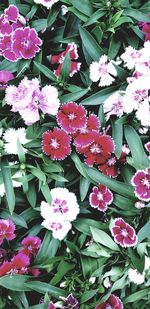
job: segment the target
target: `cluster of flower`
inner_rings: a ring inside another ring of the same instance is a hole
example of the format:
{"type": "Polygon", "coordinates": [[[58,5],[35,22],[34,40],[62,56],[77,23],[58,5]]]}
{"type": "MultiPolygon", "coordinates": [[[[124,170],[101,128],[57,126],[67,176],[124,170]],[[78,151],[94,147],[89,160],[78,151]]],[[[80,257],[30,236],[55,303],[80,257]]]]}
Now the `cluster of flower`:
{"type": "Polygon", "coordinates": [[[94,114],[92,114],[87,117],[87,112],[84,107],[74,102],[69,102],[61,106],[56,116],[58,125],[62,128],[54,128],[53,130],[47,131],[43,133],[43,141],[42,141],[44,153],[49,156],[53,160],[64,160],[71,152],[71,141],[73,137],[74,142],[77,152],[84,155],[85,159],[85,163],[90,166],[97,165],[100,171],[109,176],[116,177],[119,172],[119,164],[122,163],[122,164],[126,162],[126,157],[129,152],[129,148],[123,145],[121,157],[118,161],[114,153],[114,142],[110,135],[100,133],[99,130],[100,123],[98,117],[94,114]]]}
{"type": "Polygon", "coordinates": [[[26,25],[26,21],[24,17],[20,15],[17,7],[13,5],[10,5],[4,12],[0,17],[0,55],[1,55],[6,59],[14,62],[20,59],[32,59],[40,50],[39,46],[43,45],[41,40],[38,36],[36,30],[29,27],[23,27],[26,25]]]}
{"type": "Polygon", "coordinates": [[[49,230],[53,231],[53,237],[62,240],[66,235],[71,228],[72,227],[71,222],[75,220],[79,212],[79,207],[75,194],[71,192],[69,192],[69,190],[65,188],[61,188],[57,187],[58,188],[55,188],[50,191],[51,195],[51,203],[49,204],[43,201],[42,200],[41,207],[41,216],[45,219],[42,223],[43,226],[49,230]]]}
{"type": "Polygon", "coordinates": [[[19,113],[24,120],[26,125],[30,125],[34,123],[40,119],[39,113],[39,109],[41,110],[43,114],[45,114],[56,115],[60,104],[60,102],[58,98],[58,92],[56,88],[54,86],[48,85],[41,87],[40,86],[39,80],[36,78],[30,80],[26,77],[24,77],[22,81],[19,83],[18,87],[13,85],[8,86],[6,90],[5,100],[8,105],[12,106],[12,111],[15,112],[19,112],[19,113]]]}
{"type": "MultiPolygon", "coordinates": [[[[34,276],[38,276],[40,273],[39,269],[35,268],[32,267],[31,264],[33,260],[36,256],[41,246],[41,239],[38,237],[32,236],[28,236],[23,239],[21,243],[22,247],[21,248],[16,255],[12,252],[11,251],[11,256],[4,248],[0,248],[0,277],[5,276],[3,275],[24,274],[30,273],[34,276]]],[[[6,220],[2,219],[0,221],[0,245],[2,245],[5,239],[8,241],[13,240],[15,237],[15,227],[14,223],[10,220],[6,220]]]]}
{"type": "MultiPolygon", "coordinates": [[[[108,97],[104,102],[104,111],[107,121],[111,115],[115,115],[120,118],[124,113],[130,114],[128,113],[134,112],[137,119],[141,122],[142,126],[146,127],[150,125],[150,113],[149,96],[148,92],[150,88],[149,82],[150,72],[150,42],[148,41],[144,43],[144,47],[139,50],[137,50],[130,46],[126,48],[126,50],[120,57],[124,64],[130,71],[129,75],[131,76],[126,79],[128,84],[125,91],[121,90],[117,91],[113,94],[108,97]]],[[[93,82],[100,80],[99,86],[107,86],[111,84],[115,79],[117,75],[117,71],[115,65],[118,63],[114,61],[109,61],[106,55],[102,55],[99,62],[93,62],[90,66],[90,77],[93,82]]]]}

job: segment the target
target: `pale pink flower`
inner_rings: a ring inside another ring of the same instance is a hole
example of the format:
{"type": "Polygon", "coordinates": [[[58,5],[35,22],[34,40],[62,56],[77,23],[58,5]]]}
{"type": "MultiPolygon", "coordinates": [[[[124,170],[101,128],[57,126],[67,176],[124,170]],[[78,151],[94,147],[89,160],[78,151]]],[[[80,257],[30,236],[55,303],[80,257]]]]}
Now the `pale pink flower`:
{"type": "Polygon", "coordinates": [[[117,72],[115,67],[113,63],[113,61],[109,61],[108,57],[106,55],[102,55],[99,60],[99,62],[95,61],[91,63],[90,68],[90,79],[94,82],[100,81],[99,82],[99,86],[101,86],[102,87],[111,85],[115,79],[116,78],[113,78],[117,76],[117,72]]]}
{"type": "Polygon", "coordinates": [[[150,105],[148,101],[145,101],[141,104],[140,104],[136,112],[136,116],[138,120],[140,120],[142,126],[150,126],[150,105]]]}
{"type": "Polygon", "coordinates": [[[103,104],[104,112],[106,115],[107,120],[109,119],[111,115],[116,115],[117,117],[121,117],[123,115],[124,109],[123,110],[124,103],[123,92],[119,91],[117,91],[106,99],[103,104]]]}
{"type": "Polygon", "coordinates": [[[128,46],[125,51],[121,56],[121,58],[124,62],[126,67],[131,70],[132,69],[134,68],[136,64],[142,61],[143,63],[143,55],[142,51],[139,50],[139,51],[132,47],[133,46],[128,46]]]}

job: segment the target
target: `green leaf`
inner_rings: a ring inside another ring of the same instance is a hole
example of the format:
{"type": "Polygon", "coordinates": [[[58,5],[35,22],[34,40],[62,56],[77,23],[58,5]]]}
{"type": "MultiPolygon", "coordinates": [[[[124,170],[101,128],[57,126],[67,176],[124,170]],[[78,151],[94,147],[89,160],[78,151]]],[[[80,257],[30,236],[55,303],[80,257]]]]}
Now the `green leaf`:
{"type": "Polygon", "coordinates": [[[73,224],[77,230],[78,230],[83,233],[83,234],[88,235],[90,236],[91,234],[90,227],[93,227],[99,229],[107,230],[108,228],[105,223],[99,222],[91,219],[83,218],[85,219],[81,218],[78,218],[73,224]]]}
{"type": "Polygon", "coordinates": [[[112,136],[114,140],[115,144],[115,154],[118,159],[119,159],[122,151],[123,134],[123,126],[122,124],[117,122],[118,121],[112,121],[112,136]]]}
{"type": "Polygon", "coordinates": [[[139,231],[137,237],[138,235],[138,244],[139,244],[146,238],[150,237],[150,221],[146,223],[139,231]]]}
{"type": "Polygon", "coordinates": [[[92,16],[90,15],[94,12],[93,11],[92,5],[90,0],[82,0],[82,2],[79,0],[70,0],[71,4],[77,9],[84,14],[88,16],[92,16]]]}
{"type": "Polygon", "coordinates": [[[5,60],[2,61],[0,65],[0,69],[2,70],[9,71],[13,73],[17,71],[18,64],[18,60],[17,62],[11,62],[5,59],[5,60]]]}
{"type": "Polygon", "coordinates": [[[59,13],[60,9],[59,9],[54,6],[55,7],[52,7],[48,15],[47,22],[47,27],[52,27],[53,24],[57,18],[57,17],[59,13]]]}
{"type": "Polygon", "coordinates": [[[132,294],[129,296],[125,298],[124,303],[125,304],[135,302],[144,298],[149,295],[149,288],[147,288],[142,290],[141,290],[132,294]]]}
{"type": "Polygon", "coordinates": [[[94,241],[99,243],[107,247],[112,250],[116,251],[120,251],[119,247],[118,246],[107,233],[101,230],[96,228],[90,227],[93,239],[94,239],[94,241]]]}
{"type": "Polygon", "coordinates": [[[41,191],[47,202],[48,203],[50,204],[52,199],[51,194],[49,187],[47,183],[43,184],[41,187],[41,191]]]}
{"type": "Polygon", "coordinates": [[[38,293],[45,294],[46,292],[50,293],[50,295],[54,297],[59,299],[60,296],[66,297],[68,294],[68,292],[61,289],[53,286],[47,283],[42,282],[38,281],[31,281],[27,283],[25,283],[25,287],[30,289],[31,290],[37,291],[38,293]]]}
{"type": "Polygon", "coordinates": [[[105,89],[101,90],[98,92],[88,97],[82,101],[81,100],[80,104],[85,105],[89,105],[93,106],[94,105],[98,105],[102,104],[105,100],[117,90],[118,90],[118,86],[110,86],[112,87],[108,87],[105,89]]]}
{"type": "Polygon", "coordinates": [[[39,68],[40,72],[41,72],[49,79],[53,81],[56,81],[57,79],[55,75],[52,71],[42,64],[38,63],[34,61],[35,68],[36,66],[38,70],[39,68]]]}
{"type": "Polygon", "coordinates": [[[50,282],[51,285],[57,285],[66,274],[73,269],[74,269],[75,265],[76,264],[69,263],[63,260],[62,260],[58,266],[56,274],[54,276],[50,282]]]}
{"type": "Polygon", "coordinates": [[[85,26],[83,27],[91,25],[96,22],[97,22],[97,20],[104,16],[106,14],[106,10],[102,9],[99,9],[95,11],[92,15],[90,13],[91,17],[90,15],[89,18],[86,23],[82,26],[85,26]]]}
{"type": "Polygon", "coordinates": [[[33,208],[36,206],[36,198],[37,200],[36,190],[35,186],[33,182],[30,182],[29,186],[28,191],[26,194],[28,200],[30,204],[33,208]]]}
{"type": "Polygon", "coordinates": [[[141,140],[139,136],[133,127],[129,126],[125,126],[124,133],[125,133],[125,137],[131,151],[132,157],[134,162],[134,166],[137,170],[140,169],[144,169],[149,166],[149,161],[147,156],[144,150],[141,140]]]}
{"type": "Polygon", "coordinates": [[[101,55],[104,54],[104,53],[102,49],[98,44],[96,41],[89,32],[85,29],[81,27],[80,26],[79,30],[80,33],[81,39],[86,50],[89,55],[94,61],[98,61],[101,55]]]}
{"type": "Polygon", "coordinates": [[[81,201],[85,201],[84,200],[87,195],[90,185],[90,181],[84,177],[81,176],[80,181],[80,185],[79,189],[80,191],[80,195],[81,201]]]}
{"type": "Polygon", "coordinates": [[[17,138],[17,147],[18,155],[20,163],[25,163],[25,155],[23,147],[20,142],[19,138],[17,138]]]}
{"type": "Polygon", "coordinates": [[[6,275],[8,276],[4,276],[0,278],[0,286],[5,287],[3,288],[9,289],[15,291],[30,291],[31,289],[25,285],[25,284],[30,277],[25,275],[13,275],[11,278],[10,275],[6,275]]]}
{"type": "Polygon", "coordinates": [[[62,67],[61,72],[61,79],[64,81],[68,79],[70,75],[70,70],[71,64],[70,57],[70,53],[68,52],[65,57],[62,67]]]}
{"type": "Polygon", "coordinates": [[[44,183],[46,182],[46,178],[45,174],[38,168],[34,167],[30,169],[30,171],[33,175],[44,183]]]}
{"type": "Polygon", "coordinates": [[[94,289],[94,290],[87,291],[83,293],[80,299],[80,303],[82,304],[86,302],[95,296],[98,291],[98,289],[94,289]]]}
{"type": "Polygon", "coordinates": [[[145,259],[143,255],[143,258],[139,257],[136,251],[137,250],[131,249],[133,248],[128,248],[129,255],[134,266],[141,274],[143,273],[145,264],[145,259]]]}
{"type": "Polygon", "coordinates": [[[44,264],[47,261],[52,257],[54,257],[58,249],[60,241],[57,239],[52,238],[51,233],[50,231],[47,231],[44,237],[41,248],[40,249],[37,256],[36,257],[34,263],[34,265],[44,264]]]}
{"type": "Polygon", "coordinates": [[[123,11],[123,15],[133,17],[135,20],[145,22],[150,22],[150,17],[148,15],[141,12],[140,11],[140,10],[135,9],[131,8],[133,9],[128,8],[130,9],[126,9],[123,11]]]}
{"type": "Polygon", "coordinates": [[[34,20],[31,24],[32,28],[35,28],[37,32],[38,32],[46,28],[47,28],[47,19],[36,19],[38,20],[34,20]]]}
{"type": "Polygon", "coordinates": [[[73,101],[76,101],[84,96],[89,90],[90,89],[85,89],[75,92],[63,95],[60,97],[60,101],[61,103],[65,103],[73,101]]]}
{"type": "Polygon", "coordinates": [[[6,194],[6,196],[8,204],[9,210],[12,216],[15,206],[15,195],[12,180],[11,176],[11,172],[7,159],[4,159],[3,157],[1,164],[1,168],[3,180],[6,194]]]}

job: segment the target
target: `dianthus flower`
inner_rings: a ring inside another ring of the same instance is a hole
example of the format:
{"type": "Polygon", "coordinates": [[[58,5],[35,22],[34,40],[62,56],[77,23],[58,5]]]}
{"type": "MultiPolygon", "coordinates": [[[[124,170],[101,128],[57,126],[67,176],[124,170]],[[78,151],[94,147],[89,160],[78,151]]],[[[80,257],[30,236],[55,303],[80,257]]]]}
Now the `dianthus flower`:
{"type": "Polygon", "coordinates": [[[43,152],[47,155],[53,160],[64,160],[71,152],[71,148],[70,144],[71,140],[70,136],[64,131],[58,128],[54,128],[53,130],[44,132],[42,136],[42,146],[43,152]]]}
{"type": "Polygon", "coordinates": [[[67,53],[69,53],[71,62],[70,69],[70,77],[72,77],[76,72],[80,70],[81,63],[72,60],[77,60],[79,56],[78,57],[77,45],[74,43],[69,43],[67,46],[66,50],[59,54],[60,55],[55,55],[51,56],[51,63],[54,64],[59,64],[56,70],[55,71],[56,76],[60,76],[64,60],[67,53]]]}
{"type": "Polygon", "coordinates": [[[124,62],[126,67],[131,70],[132,69],[134,68],[137,63],[142,62],[143,62],[144,58],[143,60],[143,54],[141,50],[139,50],[139,51],[132,47],[133,46],[128,46],[123,54],[120,56],[123,61],[124,62]]]}
{"type": "Polygon", "coordinates": [[[74,139],[74,144],[75,146],[79,146],[84,147],[90,145],[93,141],[93,136],[92,132],[95,131],[99,132],[100,123],[99,119],[95,114],[91,114],[87,119],[87,123],[86,123],[85,127],[82,128],[78,130],[74,133],[72,135],[74,139]]]}
{"type": "Polygon", "coordinates": [[[26,138],[26,132],[25,128],[20,128],[16,129],[12,128],[8,128],[10,129],[6,130],[4,134],[3,133],[3,138],[5,142],[4,147],[5,150],[7,154],[13,154],[18,155],[18,151],[17,142],[19,140],[22,147],[24,153],[28,152],[27,151],[23,146],[25,144],[31,141],[26,138]]]}
{"type": "Polygon", "coordinates": [[[79,304],[78,300],[74,297],[72,293],[70,294],[64,299],[63,299],[65,303],[65,304],[66,305],[61,308],[64,309],[67,307],[67,309],[73,309],[71,308],[78,309],[79,309],[79,304]]]}
{"type": "Polygon", "coordinates": [[[23,247],[24,248],[20,251],[23,253],[30,256],[30,254],[34,256],[34,258],[37,254],[41,246],[41,239],[39,237],[35,236],[28,236],[24,238],[21,243],[23,247]]]}
{"type": "Polygon", "coordinates": [[[148,168],[144,170],[138,170],[133,177],[132,176],[131,182],[134,187],[134,192],[136,196],[137,196],[139,200],[146,201],[146,202],[150,201],[150,168],[148,168]]]}
{"type": "Polygon", "coordinates": [[[40,4],[46,7],[47,9],[51,9],[52,5],[58,2],[60,0],[34,0],[35,3],[40,4]]]}
{"type": "Polygon", "coordinates": [[[73,133],[78,129],[79,129],[83,128],[86,124],[87,118],[86,120],[86,115],[87,113],[84,107],[74,102],[68,102],[70,103],[63,104],[60,108],[57,114],[57,122],[63,130],[67,132],[68,133],[73,133]]]}
{"type": "Polygon", "coordinates": [[[47,309],[56,309],[55,305],[51,302],[50,304],[49,304],[47,309]]]}
{"type": "Polygon", "coordinates": [[[148,101],[145,101],[143,102],[139,105],[137,110],[136,113],[136,117],[139,121],[140,120],[142,126],[150,126],[150,105],[148,101]]]}
{"type": "Polygon", "coordinates": [[[78,146],[76,147],[78,152],[84,154],[85,158],[85,162],[88,164],[86,165],[93,166],[95,162],[96,165],[104,163],[110,156],[110,155],[114,150],[114,143],[112,138],[108,135],[102,135],[98,132],[92,132],[93,138],[93,140],[90,145],[86,146],[87,147],[78,146]]]}
{"type": "Polygon", "coordinates": [[[27,125],[30,125],[34,123],[40,119],[39,110],[40,110],[45,114],[47,114],[56,115],[60,104],[60,102],[58,98],[58,93],[57,89],[53,86],[49,85],[47,85],[41,88],[39,82],[40,81],[36,78],[30,80],[26,77],[23,78],[23,79],[18,86],[19,87],[13,86],[8,86],[6,90],[5,100],[7,104],[12,106],[12,111],[15,112],[19,112],[22,117],[27,125]]]}
{"type": "Polygon", "coordinates": [[[107,301],[103,303],[96,306],[95,309],[123,309],[123,305],[120,299],[116,295],[112,294],[111,294],[107,301]]]}
{"type": "Polygon", "coordinates": [[[42,42],[40,38],[39,38],[35,29],[31,29],[30,27],[25,27],[24,29],[20,28],[15,30],[13,34],[12,41],[13,39],[12,47],[15,53],[21,57],[21,58],[28,59],[32,59],[34,56],[35,58],[36,53],[40,51],[39,45],[40,47],[42,44],[42,42]]]}
{"type": "Polygon", "coordinates": [[[145,148],[150,154],[150,142],[148,142],[145,144],[145,148]]]}
{"type": "Polygon", "coordinates": [[[43,223],[41,224],[47,228],[47,229],[52,230],[54,238],[63,239],[71,228],[71,222],[76,219],[77,216],[79,212],[79,207],[75,194],[71,192],[69,192],[69,190],[65,188],[55,188],[51,190],[51,197],[52,199],[50,204],[47,203],[43,201],[41,204],[41,215],[44,219],[43,223]]]}
{"type": "Polygon", "coordinates": [[[121,117],[123,115],[124,109],[123,110],[124,103],[124,99],[121,91],[117,91],[112,95],[110,96],[104,101],[103,106],[105,115],[108,121],[111,115],[116,115],[117,117],[121,117]]]}
{"type": "Polygon", "coordinates": [[[146,42],[148,40],[150,40],[150,23],[144,23],[144,25],[143,25],[141,30],[142,30],[143,33],[144,31],[145,37],[146,42]]]}
{"type": "Polygon", "coordinates": [[[131,267],[128,271],[128,275],[130,282],[132,282],[138,285],[144,283],[145,275],[145,273],[140,274],[137,270],[138,269],[131,269],[131,267]]]}
{"type": "Polygon", "coordinates": [[[107,206],[111,204],[113,200],[113,195],[111,191],[105,186],[101,184],[100,183],[99,187],[93,187],[92,191],[94,192],[90,193],[89,200],[89,204],[90,202],[91,207],[96,208],[100,211],[105,212],[107,210],[107,206]]]}
{"type": "Polygon", "coordinates": [[[4,15],[3,13],[0,17],[0,34],[1,34],[0,36],[9,35],[12,33],[13,29],[12,23],[16,23],[18,19],[19,15],[19,12],[17,7],[13,5],[9,5],[9,6],[6,10],[5,8],[4,15]]]}
{"type": "Polygon", "coordinates": [[[99,86],[101,86],[102,87],[111,85],[115,79],[116,78],[113,78],[117,76],[117,72],[115,67],[113,63],[113,61],[109,61],[107,56],[105,55],[104,55],[100,57],[99,62],[96,61],[91,63],[90,68],[90,79],[94,82],[100,81],[99,82],[99,86]]]}
{"type": "Polygon", "coordinates": [[[15,234],[14,233],[15,229],[15,225],[14,224],[11,220],[7,220],[1,219],[0,222],[0,245],[1,245],[5,237],[7,240],[11,240],[15,238],[15,234]]]}
{"type": "Polygon", "coordinates": [[[14,78],[14,76],[11,72],[2,70],[1,72],[0,70],[0,89],[5,89],[7,86],[8,82],[14,78]]]}
{"type": "Polygon", "coordinates": [[[111,232],[114,237],[115,242],[121,246],[124,247],[132,247],[136,245],[137,243],[137,237],[134,228],[132,227],[121,218],[117,218],[113,221],[113,225],[111,229],[111,232]]]}
{"type": "Polygon", "coordinates": [[[8,275],[23,274],[27,272],[27,266],[29,265],[30,261],[28,256],[20,252],[17,255],[12,258],[10,262],[6,261],[0,266],[0,277],[5,276],[3,275],[8,275]]]}

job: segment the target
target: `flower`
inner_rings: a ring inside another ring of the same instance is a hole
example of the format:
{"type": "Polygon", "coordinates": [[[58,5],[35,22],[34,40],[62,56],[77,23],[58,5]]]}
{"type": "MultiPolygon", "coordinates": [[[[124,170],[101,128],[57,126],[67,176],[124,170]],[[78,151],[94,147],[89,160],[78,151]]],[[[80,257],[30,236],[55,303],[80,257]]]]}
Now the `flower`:
{"type": "Polygon", "coordinates": [[[0,39],[0,54],[6,59],[12,62],[14,62],[20,59],[20,57],[18,53],[15,53],[12,45],[12,35],[6,35],[0,39]]]}
{"type": "Polygon", "coordinates": [[[5,89],[7,86],[8,82],[14,78],[14,76],[11,72],[2,70],[1,72],[0,70],[0,89],[5,89]]]}
{"type": "Polygon", "coordinates": [[[131,267],[128,271],[128,275],[130,282],[132,282],[138,285],[144,283],[145,275],[144,271],[141,275],[137,270],[138,269],[131,269],[131,267]]]}
{"type": "Polygon", "coordinates": [[[55,305],[51,302],[50,304],[49,304],[47,309],[56,309],[55,305]]]}
{"type": "Polygon", "coordinates": [[[145,40],[148,41],[146,40],[150,40],[150,23],[144,23],[143,27],[142,28],[142,32],[144,32],[145,36],[145,40]]]}
{"type": "Polygon", "coordinates": [[[22,58],[27,59],[32,59],[40,50],[39,46],[43,45],[42,44],[42,42],[40,38],[39,38],[35,29],[31,29],[30,27],[25,27],[24,29],[22,28],[16,29],[13,34],[12,41],[12,47],[14,52],[22,58]]]}
{"type": "Polygon", "coordinates": [[[117,218],[113,221],[113,225],[111,229],[111,232],[114,237],[115,242],[121,246],[124,247],[132,247],[136,245],[137,243],[137,237],[134,228],[132,227],[121,218],[117,218]]]}
{"type": "Polygon", "coordinates": [[[63,160],[71,153],[71,149],[70,144],[71,140],[67,133],[61,129],[57,128],[54,128],[52,132],[52,130],[44,132],[42,136],[42,146],[43,152],[47,155],[53,160],[63,160]]]}
{"type": "Polygon", "coordinates": [[[73,42],[68,44],[66,50],[61,53],[58,55],[52,55],[51,58],[51,63],[54,64],[59,64],[57,68],[54,72],[55,72],[56,76],[60,76],[64,60],[67,53],[69,53],[70,59],[70,77],[72,77],[76,72],[80,70],[81,63],[75,61],[71,61],[78,59],[77,45],[73,42]]]}
{"type": "Polygon", "coordinates": [[[93,166],[94,162],[96,164],[101,164],[105,162],[110,156],[110,155],[114,150],[114,143],[112,138],[108,135],[102,135],[98,132],[92,132],[92,142],[87,146],[86,147],[78,146],[76,148],[79,153],[83,153],[86,158],[85,161],[87,165],[92,166],[93,166]]]}
{"type": "Polygon", "coordinates": [[[79,129],[83,128],[86,124],[87,118],[86,120],[86,115],[87,113],[84,107],[74,102],[68,102],[70,103],[63,104],[57,114],[57,121],[61,128],[68,133],[73,133],[78,129],[79,129]]]}
{"type": "Polygon", "coordinates": [[[57,114],[59,106],[60,106],[60,102],[58,98],[58,91],[55,86],[47,85],[42,88],[41,93],[39,100],[40,102],[39,106],[43,113],[46,114],[54,115],[55,116],[57,114]]]}
{"type": "Polygon", "coordinates": [[[116,115],[117,117],[121,117],[123,115],[124,109],[123,110],[124,104],[124,99],[122,94],[125,92],[117,91],[112,95],[107,98],[104,102],[103,104],[104,112],[106,115],[107,120],[109,119],[111,115],[116,115]]]}
{"type": "Polygon", "coordinates": [[[61,214],[62,218],[62,220],[66,220],[71,221],[75,220],[79,212],[79,206],[77,202],[77,199],[74,193],[69,191],[67,188],[62,188],[56,187],[58,188],[51,189],[51,204],[49,205],[48,203],[44,202],[41,203],[41,214],[44,219],[52,217],[50,216],[56,214],[61,214]]]}
{"type": "MultiPolygon", "coordinates": [[[[26,143],[30,141],[26,138],[26,133],[25,128],[20,128],[16,129],[12,128],[7,129],[3,135],[3,138],[5,142],[4,147],[5,150],[7,154],[13,154],[18,155],[18,151],[17,142],[19,140],[21,145],[27,144],[26,143]]],[[[28,151],[22,146],[23,152],[25,153],[28,151]]]]}
{"type": "Polygon", "coordinates": [[[144,102],[140,104],[136,112],[136,116],[138,120],[139,119],[141,123],[142,126],[150,126],[150,105],[148,101],[144,101],[144,102]]]}
{"type": "Polygon", "coordinates": [[[19,13],[18,8],[14,5],[9,5],[9,7],[8,8],[4,10],[4,15],[3,13],[0,17],[0,32],[1,36],[8,35],[10,35],[12,33],[13,29],[12,23],[16,23],[18,19],[19,15],[19,13]]]}
{"type": "Polygon", "coordinates": [[[148,168],[144,170],[138,170],[134,175],[131,180],[131,183],[134,187],[134,191],[135,195],[140,199],[138,200],[146,201],[150,201],[150,168],[148,168]]]}
{"type": "Polygon", "coordinates": [[[107,56],[106,55],[102,55],[99,60],[99,62],[96,61],[91,63],[90,68],[90,79],[94,82],[100,81],[99,82],[99,86],[101,86],[102,87],[111,85],[115,79],[116,78],[113,78],[117,76],[117,72],[113,63],[113,61],[109,61],[107,56]]]}
{"type": "Polygon", "coordinates": [[[62,309],[65,309],[67,305],[67,307],[69,309],[73,309],[71,308],[78,309],[79,309],[79,304],[78,300],[74,297],[72,293],[70,294],[64,299],[65,303],[65,306],[62,307],[62,309]]]}
{"type": "Polygon", "coordinates": [[[145,148],[150,154],[150,142],[148,142],[145,144],[145,148]]]}
{"type": "Polygon", "coordinates": [[[75,194],[71,192],[69,192],[69,190],[65,188],[61,188],[57,188],[51,189],[51,203],[49,204],[43,201],[42,201],[40,209],[41,209],[41,216],[45,219],[42,223],[42,225],[46,227],[48,229],[53,231],[53,236],[61,240],[63,239],[71,228],[71,226],[70,222],[76,219],[77,216],[79,212],[79,207],[75,194]]]}
{"type": "Polygon", "coordinates": [[[120,299],[116,295],[112,294],[111,294],[107,301],[103,303],[96,306],[95,309],[123,309],[123,305],[120,299]]]}
{"type": "Polygon", "coordinates": [[[51,9],[52,5],[59,1],[60,0],[34,0],[35,3],[40,4],[44,6],[48,9],[51,9]]]}
{"type": "Polygon", "coordinates": [[[144,59],[143,60],[143,55],[142,51],[139,50],[139,51],[132,47],[133,46],[128,46],[123,54],[120,56],[123,61],[124,62],[126,67],[130,70],[132,70],[135,66],[138,63],[143,61],[144,59]]]}
{"type": "Polygon", "coordinates": [[[15,237],[14,230],[15,232],[15,226],[13,222],[14,221],[8,220],[0,219],[0,246],[3,242],[3,241],[5,237],[8,241],[14,239],[15,237]]]}
{"type": "Polygon", "coordinates": [[[135,202],[134,206],[138,209],[141,209],[145,207],[145,203],[140,201],[136,201],[138,202],[135,202]]]}
{"type": "Polygon", "coordinates": [[[94,192],[90,193],[89,200],[89,204],[90,202],[91,207],[96,208],[100,211],[105,212],[107,210],[107,206],[111,204],[113,200],[113,195],[111,191],[105,186],[101,184],[100,183],[99,187],[93,187],[92,191],[94,192]]]}
{"type": "Polygon", "coordinates": [[[5,276],[3,275],[8,275],[23,274],[27,272],[27,266],[29,265],[30,261],[28,256],[20,252],[17,255],[12,258],[10,262],[6,261],[0,266],[0,277],[5,276]]]}
{"type": "Polygon", "coordinates": [[[34,257],[37,255],[37,254],[41,246],[41,240],[40,238],[36,236],[37,237],[33,236],[28,236],[24,238],[21,243],[23,247],[23,249],[21,251],[22,253],[28,255],[29,257],[31,253],[34,257]]]}

